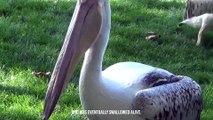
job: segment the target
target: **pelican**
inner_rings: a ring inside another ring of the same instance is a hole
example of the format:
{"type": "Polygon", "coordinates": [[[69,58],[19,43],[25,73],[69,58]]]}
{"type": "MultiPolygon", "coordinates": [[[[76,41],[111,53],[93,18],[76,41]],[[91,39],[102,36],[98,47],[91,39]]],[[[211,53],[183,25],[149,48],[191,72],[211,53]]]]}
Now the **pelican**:
{"type": "Polygon", "coordinates": [[[186,19],[181,22],[180,22],[179,26],[183,25],[185,24],[195,28],[199,28],[198,38],[197,41],[196,45],[199,46],[201,42],[203,34],[208,30],[213,30],[213,14],[209,13],[206,13],[204,14],[190,18],[186,19]]]}
{"type": "Polygon", "coordinates": [[[62,91],[68,83],[81,57],[84,55],[84,59],[80,75],[79,86],[81,104],[84,110],[139,110],[141,114],[131,114],[127,115],[115,114],[104,115],[98,114],[88,114],[87,117],[91,120],[167,120],[199,120],[202,107],[202,96],[201,87],[189,77],[185,76],[176,75],[162,69],[139,63],[133,62],[123,62],[115,64],[102,71],[102,63],[105,50],[108,42],[111,24],[111,13],[109,0],[78,0],[65,39],[64,43],[53,71],[46,95],[43,116],[43,120],[48,120],[54,109],[62,91]]]}

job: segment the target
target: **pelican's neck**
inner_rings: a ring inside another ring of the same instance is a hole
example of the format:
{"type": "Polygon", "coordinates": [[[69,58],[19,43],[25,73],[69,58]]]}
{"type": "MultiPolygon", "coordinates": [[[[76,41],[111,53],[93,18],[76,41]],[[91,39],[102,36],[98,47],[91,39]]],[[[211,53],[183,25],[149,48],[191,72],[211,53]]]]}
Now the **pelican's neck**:
{"type": "Polygon", "coordinates": [[[109,1],[106,1],[103,6],[101,10],[102,19],[101,26],[99,33],[96,38],[95,43],[86,51],[83,64],[81,71],[80,80],[80,84],[85,82],[85,80],[89,82],[91,83],[89,84],[93,84],[92,80],[94,82],[101,79],[102,68],[102,64],[103,58],[108,41],[109,37],[110,30],[111,24],[111,13],[110,8],[109,1]]]}

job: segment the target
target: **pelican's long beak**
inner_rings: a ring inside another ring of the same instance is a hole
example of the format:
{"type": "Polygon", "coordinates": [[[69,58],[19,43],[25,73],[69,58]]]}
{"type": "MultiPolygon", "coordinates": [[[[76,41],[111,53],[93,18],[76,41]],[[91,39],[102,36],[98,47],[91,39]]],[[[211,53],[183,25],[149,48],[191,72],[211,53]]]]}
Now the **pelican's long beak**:
{"type": "Polygon", "coordinates": [[[51,78],[46,95],[44,108],[43,115],[43,120],[47,120],[50,116],[54,109],[58,100],[63,89],[71,78],[71,76],[74,71],[76,66],[79,62],[81,57],[85,52],[95,41],[99,33],[101,27],[102,17],[99,0],[78,0],[70,25],[67,32],[63,46],[60,53],[51,78]]]}

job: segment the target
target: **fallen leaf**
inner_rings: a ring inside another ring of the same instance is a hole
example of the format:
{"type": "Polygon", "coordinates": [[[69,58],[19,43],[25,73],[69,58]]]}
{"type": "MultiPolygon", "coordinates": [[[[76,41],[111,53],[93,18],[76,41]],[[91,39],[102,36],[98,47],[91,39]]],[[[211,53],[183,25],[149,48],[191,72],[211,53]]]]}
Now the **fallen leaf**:
{"type": "Polygon", "coordinates": [[[32,76],[33,75],[37,77],[50,77],[51,76],[51,72],[32,72],[32,76]]]}
{"type": "Polygon", "coordinates": [[[146,38],[146,40],[150,40],[154,41],[158,39],[159,37],[160,39],[160,35],[159,35],[155,32],[148,32],[146,38]]]}

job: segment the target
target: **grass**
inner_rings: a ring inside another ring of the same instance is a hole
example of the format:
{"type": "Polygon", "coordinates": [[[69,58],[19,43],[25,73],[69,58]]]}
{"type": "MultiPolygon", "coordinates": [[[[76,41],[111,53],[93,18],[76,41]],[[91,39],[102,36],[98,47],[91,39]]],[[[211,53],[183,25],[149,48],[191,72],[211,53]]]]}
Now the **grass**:
{"type": "MultiPolygon", "coordinates": [[[[62,44],[68,26],[73,12],[76,0],[61,0],[57,2],[49,0],[0,0],[0,92],[0,120],[40,120],[42,116],[43,103],[49,79],[50,78],[39,78],[32,75],[32,71],[44,71],[42,72],[52,71],[62,44]]],[[[211,32],[206,35],[203,45],[199,47],[195,46],[198,31],[188,27],[184,27],[183,31],[178,31],[176,26],[182,19],[185,5],[182,1],[164,0],[157,1],[153,0],[122,0],[111,0],[112,18],[112,26],[110,39],[103,63],[104,68],[114,63],[122,61],[133,61],[140,62],[162,68],[177,74],[188,75],[201,84],[203,91],[203,101],[204,103],[202,115],[202,120],[211,120],[213,117],[213,65],[213,55],[212,34],[211,32]],[[150,31],[154,31],[162,36],[158,41],[153,42],[145,40],[146,33],[150,31]]],[[[71,110],[80,110],[81,108],[78,92],[78,78],[80,69],[79,65],[68,87],[64,93],[56,107],[55,111],[51,118],[52,120],[63,119],[70,119],[74,120],[85,119],[85,117],[80,115],[71,116],[71,110]]]]}

